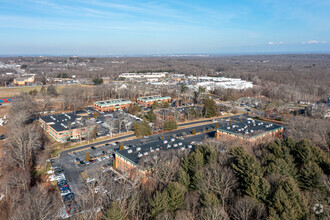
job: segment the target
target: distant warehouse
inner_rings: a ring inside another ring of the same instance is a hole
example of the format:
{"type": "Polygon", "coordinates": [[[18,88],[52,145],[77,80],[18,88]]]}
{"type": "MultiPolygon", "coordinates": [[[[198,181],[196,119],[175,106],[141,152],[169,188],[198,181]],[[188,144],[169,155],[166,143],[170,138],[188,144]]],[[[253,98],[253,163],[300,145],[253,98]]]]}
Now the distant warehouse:
{"type": "Polygon", "coordinates": [[[43,129],[51,136],[57,141],[63,143],[72,140],[77,140],[85,138],[89,135],[91,136],[95,125],[92,123],[88,123],[88,121],[82,116],[71,113],[66,113],[62,114],[57,114],[42,116],[39,119],[40,124],[43,129]]]}
{"type": "Polygon", "coordinates": [[[148,107],[152,105],[155,102],[171,102],[171,97],[169,96],[147,96],[143,97],[139,97],[137,100],[138,104],[148,107]]]}
{"type": "Polygon", "coordinates": [[[95,109],[101,112],[115,111],[121,109],[127,109],[132,102],[130,100],[118,99],[112,99],[114,100],[110,100],[100,101],[94,102],[94,109],[95,109]]]}

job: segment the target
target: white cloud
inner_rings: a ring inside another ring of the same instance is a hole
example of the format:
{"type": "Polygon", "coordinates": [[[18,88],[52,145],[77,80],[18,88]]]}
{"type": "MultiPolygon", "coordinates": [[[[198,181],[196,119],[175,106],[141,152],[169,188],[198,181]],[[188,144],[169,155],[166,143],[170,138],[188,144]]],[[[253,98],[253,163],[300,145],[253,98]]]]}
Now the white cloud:
{"type": "Polygon", "coordinates": [[[270,41],[269,43],[268,41],[268,45],[281,45],[285,43],[281,41],[279,42],[274,42],[270,41]]]}
{"type": "Polygon", "coordinates": [[[310,40],[306,42],[309,44],[316,44],[320,42],[316,40],[315,40],[310,40]]]}
{"type": "Polygon", "coordinates": [[[307,41],[301,42],[301,44],[324,44],[328,42],[324,41],[320,41],[314,40],[311,40],[307,41]]]}

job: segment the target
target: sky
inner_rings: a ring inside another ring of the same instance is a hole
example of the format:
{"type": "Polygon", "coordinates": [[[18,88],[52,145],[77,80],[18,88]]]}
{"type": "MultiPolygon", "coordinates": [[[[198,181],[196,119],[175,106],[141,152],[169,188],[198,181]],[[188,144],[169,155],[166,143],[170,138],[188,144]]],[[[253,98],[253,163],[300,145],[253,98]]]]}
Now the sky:
{"type": "Polygon", "coordinates": [[[105,56],[128,55],[199,54],[266,53],[330,53],[330,0],[193,0],[167,0],[163,1],[125,0],[0,0],[0,55],[86,55],[105,56]]]}

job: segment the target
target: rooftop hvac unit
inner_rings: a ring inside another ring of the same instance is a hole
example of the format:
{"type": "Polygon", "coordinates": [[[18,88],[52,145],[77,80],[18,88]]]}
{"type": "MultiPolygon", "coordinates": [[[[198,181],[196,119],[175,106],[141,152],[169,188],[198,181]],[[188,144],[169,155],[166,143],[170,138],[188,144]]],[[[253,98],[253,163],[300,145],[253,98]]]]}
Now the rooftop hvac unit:
{"type": "Polygon", "coordinates": [[[132,150],[130,148],[127,152],[130,154],[131,152],[132,154],[132,150]]]}
{"type": "Polygon", "coordinates": [[[169,144],[168,143],[167,148],[171,148],[171,145],[169,144]]]}
{"type": "Polygon", "coordinates": [[[176,147],[179,145],[177,144],[172,145],[175,147],[176,147]]]}
{"type": "Polygon", "coordinates": [[[169,142],[166,140],[164,140],[163,143],[166,144],[169,142]]]}
{"type": "Polygon", "coordinates": [[[191,149],[192,147],[192,145],[188,145],[188,148],[191,149]]]}
{"type": "Polygon", "coordinates": [[[182,142],[178,143],[179,146],[183,145],[182,144],[182,142]]]}
{"type": "Polygon", "coordinates": [[[179,148],[183,151],[185,150],[185,147],[183,147],[179,148]]]}
{"type": "Polygon", "coordinates": [[[150,153],[147,152],[145,152],[144,155],[146,156],[150,153]]]}
{"type": "Polygon", "coordinates": [[[141,150],[141,147],[139,147],[137,148],[136,149],[137,152],[141,150]]]}
{"type": "Polygon", "coordinates": [[[156,147],[156,151],[159,151],[161,149],[157,148],[156,147]]]}
{"type": "Polygon", "coordinates": [[[141,154],[140,152],[138,155],[139,158],[143,156],[142,152],[141,154]]]}

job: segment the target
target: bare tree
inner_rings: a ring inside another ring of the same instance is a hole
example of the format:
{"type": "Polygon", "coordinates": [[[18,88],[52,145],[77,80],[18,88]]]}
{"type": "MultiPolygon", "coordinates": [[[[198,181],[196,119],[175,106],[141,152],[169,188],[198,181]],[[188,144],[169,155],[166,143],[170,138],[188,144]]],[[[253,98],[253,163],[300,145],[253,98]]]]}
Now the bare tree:
{"type": "Polygon", "coordinates": [[[232,195],[232,191],[237,187],[237,181],[235,177],[235,176],[230,168],[224,167],[221,164],[217,163],[211,163],[203,169],[204,178],[202,180],[199,184],[199,189],[203,192],[212,192],[216,194],[220,199],[222,206],[226,206],[226,202],[228,198],[232,195]]]}
{"type": "Polygon", "coordinates": [[[15,164],[24,170],[27,170],[28,166],[31,161],[34,154],[41,146],[40,137],[41,139],[41,134],[39,130],[35,124],[30,124],[26,125],[23,125],[19,128],[12,127],[9,134],[10,134],[6,145],[9,150],[8,152],[9,158],[11,162],[15,164]]]}
{"type": "Polygon", "coordinates": [[[27,191],[22,195],[20,195],[20,199],[13,204],[12,211],[13,209],[12,215],[10,219],[15,220],[19,220],[23,219],[30,220],[40,219],[41,220],[56,219],[58,215],[61,204],[59,200],[57,195],[48,191],[44,188],[40,186],[31,188],[33,189],[27,191]]]}
{"type": "Polygon", "coordinates": [[[206,220],[228,220],[230,219],[229,216],[223,207],[219,206],[220,207],[211,207],[202,209],[201,214],[201,219],[206,220]]]}

